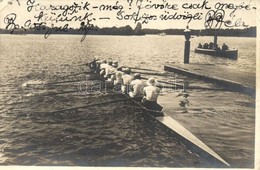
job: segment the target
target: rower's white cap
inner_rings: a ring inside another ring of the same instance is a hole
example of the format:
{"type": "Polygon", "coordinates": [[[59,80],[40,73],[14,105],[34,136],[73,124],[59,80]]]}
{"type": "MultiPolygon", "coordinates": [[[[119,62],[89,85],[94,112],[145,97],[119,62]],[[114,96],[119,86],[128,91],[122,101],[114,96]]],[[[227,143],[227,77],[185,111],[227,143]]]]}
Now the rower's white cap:
{"type": "Polygon", "coordinates": [[[148,85],[155,86],[157,82],[157,81],[158,80],[153,77],[152,77],[148,79],[147,84],[148,85]]]}

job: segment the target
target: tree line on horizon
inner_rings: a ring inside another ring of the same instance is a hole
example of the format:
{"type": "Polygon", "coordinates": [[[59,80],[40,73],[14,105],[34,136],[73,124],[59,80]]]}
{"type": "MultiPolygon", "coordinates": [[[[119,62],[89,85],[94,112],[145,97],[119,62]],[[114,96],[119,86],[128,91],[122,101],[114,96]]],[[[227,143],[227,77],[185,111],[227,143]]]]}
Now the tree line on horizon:
{"type": "MultiPolygon", "coordinates": [[[[159,34],[163,32],[168,35],[183,35],[184,33],[184,29],[142,29],[142,27],[141,23],[137,23],[136,27],[134,29],[130,26],[129,25],[122,27],[111,27],[99,28],[98,26],[94,26],[90,31],[89,29],[88,35],[123,35],[127,36],[136,35],[144,35],[148,34],[155,35],[159,34]]],[[[199,29],[197,30],[191,29],[191,35],[200,36],[213,36],[216,34],[219,36],[223,36],[244,37],[256,37],[256,27],[248,27],[250,28],[240,29],[219,29],[216,31],[212,29],[199,29]]],[[[43,26],[41,28],[26,30],[22,29],[18,29],[13,32],[13,34],[45,34],[49,27],[43,26]]],[[[53,31],[52,34],[82,34],[82,32],[80,28],[74,28],[72,29],[68,29],[66,32],[62,31],[56,31],[58,32],[53,31]]],[[[2,29],[0,29],[0,34],[10,34],[10,30],[2,29]]]]}

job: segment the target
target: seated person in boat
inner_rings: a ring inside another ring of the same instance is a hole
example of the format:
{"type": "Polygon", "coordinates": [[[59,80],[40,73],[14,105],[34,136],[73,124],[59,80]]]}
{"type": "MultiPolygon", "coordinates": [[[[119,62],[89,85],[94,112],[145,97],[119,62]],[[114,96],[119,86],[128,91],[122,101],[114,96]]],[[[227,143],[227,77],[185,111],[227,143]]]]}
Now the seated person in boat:
{"type": "Polygon", "coordinates": [[[156,87],[157,81],[155,78],[151,77],[152,78],[149,78],[147,82],[147,86],[143,89],[144,96],[141,102],[145,108],[146,107],[147,109],[161,111],[162,109],[162,108],[157,102],[158,97],[161,90],[159,87],[156,87]]]}
{"type": "Polygon", "coordinates": [[[229,49],[229,47],[224,43],[223,42],[222,49],[224,51],[229,49]]]}
{"type": "MultiPolygon", "coordinates": [[[[103,78],[105,76],[107,67],[110,67],[109,63],[105,60],[104,59],[101,63],[100,68],[100,74],[103,78]]],[[[110,64],[112,65],[111,62],[110,64]]]]}
{"type": "Polygon", "coordinates": [[[96,57],[95,57],[93,61],[92,61],[88,64],[89,68],[90,68],[95,71],[93,72],[95,73],[99,73],[100,71],[101,60],[96,57]]]}
{"type": "Polygon", "coordinates": [[[131,74],[131,69],[129,68],[125,68],[123,69],[124,75],[122,77],[123,81],[121,87],[122,94],[123,93],[128,94],[130,90],[129,91],[130,83],[134,80],[134,76],[132,75],[131,74]]]}
{"type": "Polygon", "coordinates": [[[118,62],[117,61],[113,61],[112,66],[111,67],[107,67],[106,69],[106,73],[104,77],[107,78],[107,81],[113,84],[113,83],[115,79],[115,74],[117,70],[118,66],[118,62]]]}
{"type": "Polygon", "coordinates": [[[89,67],[94,70],[98,69],[97,68],[97,61],[99,60],[98,57],[94,57],[93,62],[92,60],[89,64],[89,67]]]}
{"type": "Polygon", "coordinates": [[[204,43],[203,47],[204,49],[208,49],[208,43],[204,43]]]}
{"type": "Polygon", "coordinates": [[[141,101],[143,97],[143,93],[144,83],[141,79],[141,75],[139,73],[135,73],[134,75],[134,79],[130,84],[130,89],[129,96],[132,98],[138,98],[136,99],[140,102],[141,101]]]}
{"type": "Polygon", "coordinates": [[[202,48],[202,44],[200,43],[199,42],[198,48],[202,48]]]}
{"type": "Polygon", "coordinates": [[[121,85],[123,82],[123,78],[122,77],[124,73],[122,70],[124,68],[120,67],[118,68],[117,69],[117,70],[113,76],[112,77],[114,80],[114,85],[121,85]]]}
{"type": "Polygon", "coordinates": [[[117,92],[121,93],[121,86],[123,83],[123,75],[126,74],[122,71],[123,69],[123,67],[119,67],[114,74],[114,75],[111,76],[111,78],[113,81],[114,88],[113,89],[117,92]]]}
{"type": "Polygon", "coordinates": [[[108,65],[109,65],[109,66],[105,68],[105,73],[104,78],[108,79],[109,78],[117,71],[118,63],[117,61],[113,61],[115,62],[110,61],[108,65]]]}
{"type": "Polygon", "coordinates": [[[99,74],[100,74],[101,70],[101,69],[103,66],[104,63],[105,65],[106,61],[107,60],[103,60],[99,59],[96,61],[96,67],[95,72],[99,74]],[[101,65],[102,65],[102,66],[101,67],[101,65]]]}
{"type": "Polygon", "coordinates": [[[213,49],[214,48],[214,44],[215,43],[211,42],[209,44],[209,49],[213,49]]]}

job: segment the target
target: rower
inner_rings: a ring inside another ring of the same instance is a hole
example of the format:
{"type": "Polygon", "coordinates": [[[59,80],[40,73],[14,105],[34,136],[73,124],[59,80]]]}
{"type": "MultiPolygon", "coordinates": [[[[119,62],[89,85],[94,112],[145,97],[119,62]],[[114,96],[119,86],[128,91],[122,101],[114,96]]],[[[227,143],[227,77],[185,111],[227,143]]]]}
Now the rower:
{"type": "Polygon", "coordinates": [[[143,92],[144,84],[142,80],[141,79],[141,75],[139,73],[135,73],[134,75],[134,79],[130,84],[130,89],[129,96],[132,98],[137,98],[137,101],[140,102],[141,102],[141,101],[143,97],[143,92]]]}
{"type": "Polygon", "coordinates": [[[99,73],[100,71],[100,67],[101,61],[96,55],[93,60],[94,61],[92,61],[89,63],[88,64],[89,68],[95,71],[93,72],[95,73],[99,73]]]}
{"type": "Polygon", "coordinates": [[[115,79],[115,74],[117,70],[118,64],[118,62],[117,61],[113,61],[111,67],[107,67],[106,70],[106,75],[103,77],[107,78],[107,81],[113,84],[113,83],[115,79]]]}
{"type": "Polygon", "coordinates": [[[131,74],[130,76],[131,70],[130,68],[124,68],[123,71],[125,73],[122,77],[123,80],[121,88],[122,93],[128,94],[129,90],[129,86],[130,84],[134,79],[134,78],[131,74]]]}
{"type": "Polygon", "coordinates": [[[105,75],[105,71],[106,67],[108,67],[109,66],[106,60],[102,60],[100,66],[99,70],[101,71],[99,72],[101,76],[104,76],[105,75]]]}
{"type": "Polygon", "coordinates": [[[99,58],[96,62],[96,69],[94,69],[95,73],[99,73],[98,74],[100,73],[100,66],[102,63],[102,62],[99,58]]]}
{"type": "Polygon", "coordinates": [[[143,93],[144,91],[144,96],[141,102],[145,108],[146,107],[148,109],[161,111],[162,109],[162,108],[157,102],[158,97],[161,90],[159,87],[156,87],[157,81],[154,77],[150,77],[152,78],[149,78],[147,82],[147,86],[145,88],[144,86],[143,93]]]}
{"type": "Polygon", "coordinates": [[[122,67],[118,67],[120,68],[117,68],[117,70],[113,76],[115,77],[113,77],[114,81],[114,85],[120,85],[120,87],[123,83],[123,78],[122,77],[124,73],[122,70],[124,69],[122,67]]]}

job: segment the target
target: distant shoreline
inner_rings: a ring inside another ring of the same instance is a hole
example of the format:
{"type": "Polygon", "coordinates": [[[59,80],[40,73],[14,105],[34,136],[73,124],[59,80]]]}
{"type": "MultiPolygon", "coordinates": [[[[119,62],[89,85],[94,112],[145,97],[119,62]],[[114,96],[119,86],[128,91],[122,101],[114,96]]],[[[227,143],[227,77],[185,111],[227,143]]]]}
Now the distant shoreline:
{"type": "MultiPolygon", "coordinates": [[[[128,37],[135,36],[159,36],[161,35],[153,34],[136,35],[120,35],[104,34],[88,34],[85,36],[123,36],[125,37],[130,36],[128,37]]],[[[10,34],[12,33],[0,33],[0,35],[19,35],[23,36],[30,35],[43,35],[45,34],[33,33],[25,33],[27,34],[16,33],[10,34]]],[[[235,36],[223,35],[219,35],[219,37],[228,37],[245,38],[256,38],[258,37],[250,36],[235,36]]],[[[73,35],[80,36],[83,34],[74,34],[58,33],[54,33],[51,35],[73,35]]],[[[165,35],[168,36],[183,36],[183,34],[167,34],[169,35],[165,35]]],[[[212,37],[212,35],[199,36],[193,35],[191,36],[196,37],[212,37]]]]}
{"type": "MultiPolygon", "coordinates": [[[[140,25],[133,29],[128,25],[124,27],[101,28],[97,27],[97,26],[86,30],[81,28],[72,28],[64,30],[55,28],[46,27],[46,26],[33,29],[26,30],[20,29],[12,30],[0,29],[0,34],[47,34],[51,29],[51,34],[55,34],[76,35],[104,35],[127,36],[133,36],[156,35],[160,35],[161,33],[165,33],[165,35],[183,35],[184,33],[184,29],[166,29],[162,30],[156,29],[142,29],[140,25]]],[[[256,27],[248,27],[250,28],[242,29],[219,29],[216,31],[212,29],[207,29],[199,30],[191,29],[191,35],[200,37],[201,36],[214,36],[216,33],[218,36],[233,37],[252,37],[257,38],[256,27]]]]}

